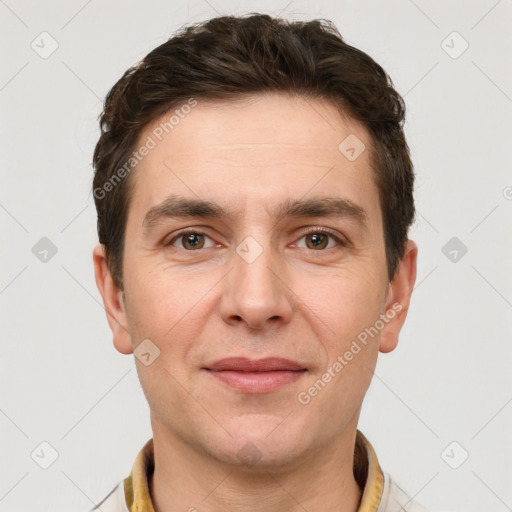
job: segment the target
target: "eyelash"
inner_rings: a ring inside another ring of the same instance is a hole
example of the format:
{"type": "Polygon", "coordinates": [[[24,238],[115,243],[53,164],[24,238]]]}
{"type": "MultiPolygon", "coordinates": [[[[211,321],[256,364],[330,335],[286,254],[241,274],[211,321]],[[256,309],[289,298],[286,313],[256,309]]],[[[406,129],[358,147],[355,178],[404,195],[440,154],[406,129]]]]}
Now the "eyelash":
{"type": "MultiPolygon", "coordinates": [[[[338,237],[335,232],[328,228],[322,227],[311,227],[305,232],[303,232],[299,239],[299,240],[310,234],[322,234],[327,235],[334,239],[340,246],[346,246],[347,243],[338,237]]],[[[208,234],[199,230],[195,229],[185,229],[177,234],[168,242],[163,245],[167,246],[171,246],[177,240],[186,235],[190,234],[194,234],[203,235],[209,238],[208,234]]],[[[188,250],[184,249],[185,251],[190,252],[194,252],[194,250],[188,250]]],[[[327,250],[325,249],[315,252],[323,252],[327,250]]],[[[314,251],[313,249],[310,250],[314,251]]]]}

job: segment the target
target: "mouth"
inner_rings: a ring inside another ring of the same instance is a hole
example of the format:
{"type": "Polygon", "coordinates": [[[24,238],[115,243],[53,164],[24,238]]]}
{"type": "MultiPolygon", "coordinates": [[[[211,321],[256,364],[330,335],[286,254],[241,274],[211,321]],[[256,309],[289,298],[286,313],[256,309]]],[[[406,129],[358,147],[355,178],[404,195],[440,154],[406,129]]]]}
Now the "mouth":
{"type": "Polygon", "coordinates": [[[308,371],[305,367],[296,362],[280,358],[268,358],[257,360],[253,360],[246,358],[237,357],[233,358],[227,358],[219,360],[204,368],[210,375],[231,387],[246,393],[264,393],[276,390],[301,378],[308,371]]]}

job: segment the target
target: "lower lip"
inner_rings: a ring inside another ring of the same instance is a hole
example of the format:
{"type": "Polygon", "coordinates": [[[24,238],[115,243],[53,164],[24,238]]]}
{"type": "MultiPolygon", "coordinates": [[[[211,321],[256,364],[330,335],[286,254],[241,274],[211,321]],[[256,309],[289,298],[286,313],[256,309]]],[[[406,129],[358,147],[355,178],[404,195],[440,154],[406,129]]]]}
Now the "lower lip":
{"type": "Polygon", "coordinates": [[[248,372],[224,370],[225,371],[214,371],[208,370],[211,375],[223,382],[234,388],[247,393],[263,393],[273,391],[287,384],[293,383],[302,377],[306,370],[298,371],[288,371],[284,370],[280,371],[258,372],[248,372]]]}

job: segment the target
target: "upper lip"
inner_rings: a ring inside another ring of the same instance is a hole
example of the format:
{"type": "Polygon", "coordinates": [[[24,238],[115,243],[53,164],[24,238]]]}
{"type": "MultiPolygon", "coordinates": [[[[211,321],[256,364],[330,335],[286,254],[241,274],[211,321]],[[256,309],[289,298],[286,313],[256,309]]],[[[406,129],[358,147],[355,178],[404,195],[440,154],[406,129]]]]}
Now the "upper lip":
{"type": "Polygon", "coordinates": [[[226,370],[246,372],[282,371],[284,370],[291,371],[296,371],[305,370],[306,368],[297,362],[282,358],[273,357],[269,357],[261,359],[251,359],[243,357],[231,357],[218,360],[204,368],[214,371],[222,371],[226,370]]]}

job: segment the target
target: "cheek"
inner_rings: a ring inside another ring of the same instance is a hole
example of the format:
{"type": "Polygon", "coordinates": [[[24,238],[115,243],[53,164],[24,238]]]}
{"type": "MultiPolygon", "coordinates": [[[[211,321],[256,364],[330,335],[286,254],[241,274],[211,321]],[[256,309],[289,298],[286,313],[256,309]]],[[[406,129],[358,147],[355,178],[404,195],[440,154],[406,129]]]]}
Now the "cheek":
{"type": "MultiPolygon", "coordinates": [[[[371,337],[365,331],[377,321],[381,313],[384,299],[382,283],[372,274],[354,273],[330,277],[323,286],[316,287],[314,293],[310,293],[308,306],[315,313],[309,316],[310,325],[315,325],[317,330],[316,334],[325,351],[326,356],[311,379],[310,385],[323,390],[318,393],[319,400],[314,401],[321,417],[330,417],[342,421],[348,413],[355,414],[370,384],[377,360],[379,335],[371,337]],[[326,384],[325,389],[319,380],[326,384]]],[[[315,389],[308,388],[315,394],[315,389]]]]}
{"type": "Polygon", "coordinates": [[[159,346],[175,337],[185,329],[189,331],[194,328],[190,319],[193,318],[194,309],[204,295],[204,287],[197,280],[174,276],[156,269],[145,273],[139,269],[129,274],[132,278],[126,282],[125,290],[129,305],[129,315],[133,332],[139,337],[152,339],[159,346]]]}
{"type": "Polygon", "coordinates": [[[333,340],[334,348],[342,349],[344,344],[351,341],[364,329],[375,322],[381,312],[385,299],[386,288],[376,274],[367,269],[347,270],[334,274],[330,273],[323,276],[317,276],[313,281],[310,275],[302,277],[297,287],[297,295],[300,301],[305,304],[304,315],[309,310],[308,316],[311,322],[323,328],[318,332],[319,337],[327,337],[333,340]]]}

